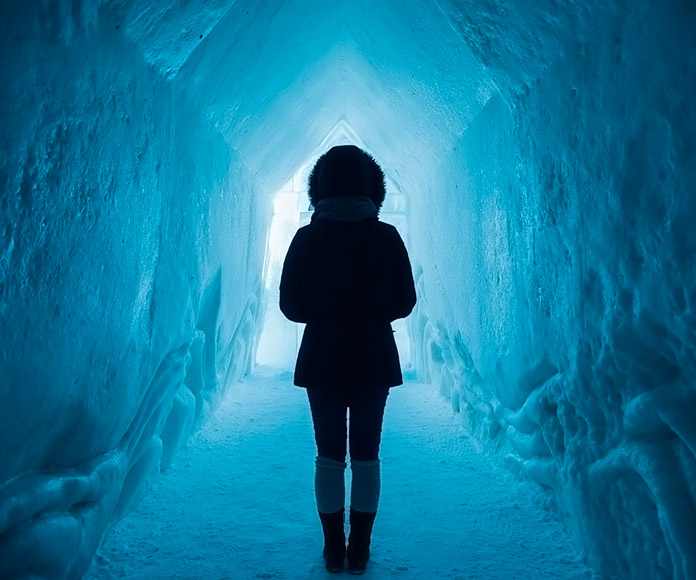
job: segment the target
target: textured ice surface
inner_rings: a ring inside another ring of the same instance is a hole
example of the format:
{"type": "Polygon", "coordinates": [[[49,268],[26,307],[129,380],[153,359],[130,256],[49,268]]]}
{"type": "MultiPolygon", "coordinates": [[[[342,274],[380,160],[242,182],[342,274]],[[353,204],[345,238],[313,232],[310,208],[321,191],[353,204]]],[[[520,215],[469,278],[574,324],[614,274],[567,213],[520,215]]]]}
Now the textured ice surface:
{"type": "Polygon", "coordinates": [[[257,181],[228,142],[200,119],[200,112],[186,96],[158,77],[116,28],[118,20],[105,16],[85,30],[61,12],[27,7],[14,17],[0,18],[3,38],[2,111],[0,286],[1,349],[0,379],[0,577],[75,578],[86,568],[107,522],[122,515],[145,493],[153,476],[167,463],[231,378],[244,373],[256,327],[265,210],[257,181]]]}
{"type": "Polygon", "coordinates": [[[696,370],[694,232],[696,48],[694,3],[521,1],[325,2],[298,0],[188,2],[132,0],[3,3],[0,9],[0,485],[0,576],[74,578],[84,570],[106,526],[132,507],[226,388],[248,366],[258,325],[263,256],[271,197],[295,170],[322,150],[337,127],[346,127],[383,164],[410,217],[409,240],[421,299],[412,320],[414,358],[421,373],[439,385],[472,433],[551,491],[575,539],[596,569],[625,578],[696,578],[696,436],[694,426],[696,370]]]}
{"type": "MultiPolygon", "coordinates": [[[[422,364],[451,400],[469,429],[499,448],[511,465],[518,465],[531,477],[554,491],[570,529],[596,568],[622,578],[696,578],[696,431],[693,420],[696,412],[696,283],[694,217],[696,121],[690,110],[696,87],[696,43],[682,21],[694,22],[694,12],[685,5],[667,10],[646,6],[606,16],[599,30],[581,36],[522,93],[492,98],[444,159],[426,193],[413,199],[413,216],[428,212],[430,222],[413,221],[413,239],[422,271],[415,333],[422,341],[422,364]]],[[[505,62],[527,57],[513,49],[515,26],[503,37],[504,12],[497,15],[485,33],[501,47],[488,54],[489,66],[517,75],[505,62]]],[[[539,37],[528,50],[533,61],[544,39],[539,37]]],[[[461,18],[473,25],[463,2],[461,18]]]]}

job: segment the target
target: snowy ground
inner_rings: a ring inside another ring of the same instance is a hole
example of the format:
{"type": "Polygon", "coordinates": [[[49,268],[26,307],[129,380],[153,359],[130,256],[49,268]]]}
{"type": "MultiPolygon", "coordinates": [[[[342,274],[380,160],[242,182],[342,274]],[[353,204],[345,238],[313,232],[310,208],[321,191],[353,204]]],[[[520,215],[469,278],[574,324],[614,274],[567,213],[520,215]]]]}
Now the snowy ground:
{"type": "MultiPolygon", "coordinates": [[[[301,579],[329,577],[321,559],[322,538],[313,498],[313,461],[315,453],[309,410],[304,390],[292,386],[289,375],[257,377],[233,387],[228,399],[177,459],[173,468],[163,474],[136,510],[111,531],[95,557],[86,579],[183,579],[190,580],[301,579]]],[[[548,579],[579,580],[593,577],[580,561],[562,526],[533,500],[533,489],[492,464],[487,457],[478,453],[459,427],[448,406],[429,385],[409,384],[392,390],[386,412],[381,452],[383,477],[382,499],[373,537],[372,556],[365,579],[471,579],[500,580],[548,579]]]]}

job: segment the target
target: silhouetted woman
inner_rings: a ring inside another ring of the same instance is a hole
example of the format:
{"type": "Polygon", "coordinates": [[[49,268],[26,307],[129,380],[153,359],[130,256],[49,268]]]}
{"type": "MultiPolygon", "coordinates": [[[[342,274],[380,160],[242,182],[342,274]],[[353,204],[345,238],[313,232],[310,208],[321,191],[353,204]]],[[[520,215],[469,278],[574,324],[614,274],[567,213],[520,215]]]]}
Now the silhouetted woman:
{"type": "Polygon", "coordinates": [[[336,146],[319,158],[309,177],[309,197],[315,209],[310,224],[298,230],[285,258],[280,287],[280,308],[288,319],[297,322],[307,323],[297,359],[294,383],[307,389],[318,451],[315,475],[315,494],[325,542],[323,555],[329,572],[342,572],[347,553],[349,573],[364,573],[369,556],[370,538],[380,495],[380,474],[379,451],[383,414],[389,388],[402,383],[398,354],[390,323],[409,314],[415,305],[416,298],[410,262],[402,240],[395,228],[378,220],[378,212],[385,198],[384,174],[372,157],[355,146],[336,146]],[[346,552],[344,528],[346,438],[349,442],[352,476],[349,541],[346,552]],[[350,408],[350,428],[348,434],[346,414],[350,408]]]}

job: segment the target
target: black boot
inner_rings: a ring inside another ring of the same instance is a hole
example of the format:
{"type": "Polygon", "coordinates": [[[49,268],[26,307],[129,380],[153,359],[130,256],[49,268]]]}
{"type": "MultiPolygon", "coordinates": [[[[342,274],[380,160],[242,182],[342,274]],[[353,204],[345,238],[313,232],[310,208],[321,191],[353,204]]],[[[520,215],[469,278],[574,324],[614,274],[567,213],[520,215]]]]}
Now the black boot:
{"type": "Polygon", "coordinates": [[[364,574],[370,554],[370,543],[372,530],[374,522],[376,516],[376,512],[370,513],[362,512],[352,509],[350,511],[350,525],[351,527],[347,552],[348,562],[348,572],[355,575],[364,574]]]}
{"type": "Polygon", "coordinates": [[[318,512],[321,521],[324,537],[324,543],[323,556],[326,562],[326,569],[332,573],[339,573],[343,571],[346,552],[344,525],[344,509],[337,512],[329,513],[318,512]]]}

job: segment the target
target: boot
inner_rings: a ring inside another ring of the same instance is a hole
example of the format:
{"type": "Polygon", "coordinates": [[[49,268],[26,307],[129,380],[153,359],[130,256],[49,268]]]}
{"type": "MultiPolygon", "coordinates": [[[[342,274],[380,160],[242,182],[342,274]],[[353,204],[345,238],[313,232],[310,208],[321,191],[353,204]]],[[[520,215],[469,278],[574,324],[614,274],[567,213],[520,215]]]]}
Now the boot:
{"type": "Polygon", "coordinates": [[[323,556],[325,560],[327,572],[335,573],[339,573],[343,571],[346,552],[344,525],[344,511],[342,508],[339,512],[325,513],[319,512],[319,516],[321,521],[324,537],[324,543],[323,556]]]}
{"type": "Polygon", "coordinates": [[[368,513],[355,510],[351,508],[350,513],[350,524],[351,528],[347,550],[348,566],[348,572],[352,574],[359,575],[364,574],[370,554],[370,543],[372,530],[374,522],[376,516],[376,512],[368,513]]]}

